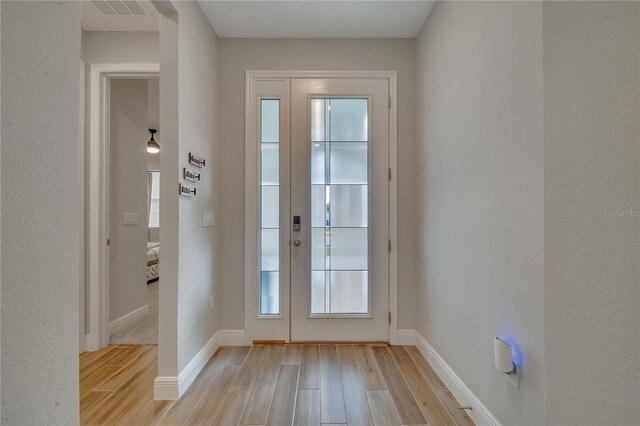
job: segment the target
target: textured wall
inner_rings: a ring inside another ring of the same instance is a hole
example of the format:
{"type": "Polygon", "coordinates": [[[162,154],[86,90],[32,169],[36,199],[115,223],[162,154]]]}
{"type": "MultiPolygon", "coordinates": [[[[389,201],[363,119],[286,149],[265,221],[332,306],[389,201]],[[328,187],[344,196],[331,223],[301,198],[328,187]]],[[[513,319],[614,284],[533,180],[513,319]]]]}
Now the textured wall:
{"type": "Polygon", "coordinates": [[[543,147],[542,4],[537,2],[437,2],[417,41],[415,108],[417,177],[414,188],[418,206],[416,230],[419,240],[417,251],[417,329],[497,418],[503,424],[542,424],[544,419],[544,345],[543,293],[544,287],[543,242],[543,147]],[[515,345],[522,379],[520,391],[513,388],[493,366],[493,338],[497,334],[515,345]]]}
{"type": "Polygon", "coordinates": [[[637,424],[640,417],[640,378],[639,251],[640,231],[639,170],[640,146],[640,2],[550,2],[544,4],[545,263],[545,276],[546,424],[637,424]]]}
{"type": "Polygon", "coordinates": [[[413,98],[414,40],[409,39],[220,39],[220,104],[224,106],[220,111],[221,122],[225,124],[220,129],[220,155],[226,160],[220,164],[220,180],[223,184],[218,219],[222,228],[222,237],[220,241],[222,297],[226,302],[222,307],[222,329],[244,329],[244,215],[237,212],[244,212],[244,100],[245,70],[398,70],[398,168],[397,172],[399,191],[398,249],[399,271],[398,297],[400,307],[398,317],[399,328],[414,329],[414,285],[413,266],[414,228],[413,161],[413,123],[412,106],[413,98]]]}
{"type": "Polygon", "coordinates": [[[1,2],[1,79],[2,93],[1,198],[1,250],[2,264],[1,323],[2,367],[1,411],[3,424],[78,424],[78,335],[79,235],[78,222],[80,217],[78,164],[80,23],[80,4],[75,2],[1,2]]]}

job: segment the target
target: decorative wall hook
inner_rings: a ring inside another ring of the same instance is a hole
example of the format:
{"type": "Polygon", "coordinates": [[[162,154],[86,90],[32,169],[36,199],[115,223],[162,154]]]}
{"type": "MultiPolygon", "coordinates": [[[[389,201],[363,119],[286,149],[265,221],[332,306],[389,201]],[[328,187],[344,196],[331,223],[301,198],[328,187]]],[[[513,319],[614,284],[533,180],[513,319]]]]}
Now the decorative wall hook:
{"type": "Polygon", "coordinates": [[[196,188],[191,188],[191,187],[180,184],[178,184],[179,188],[179,195],[183,196],[187,196],[189,197],[193,195],[194,197],[196,194],[196,188]]]}
{"type": "Polygon", "coordinates": [[[189,155],[189,163],[199,168],[201,168],[205,166],[205,164],[206,160],[204,158],[197,156],[190,152],[189,155]]]}
{"type": "Polygon", "coordinates": [[[183,171],[183,175],[184,179],[192,182],[196,182],[201,180],[201,175],[200,173],[196,173],[193,171],[186,168],[184,168],[183,171]]]}

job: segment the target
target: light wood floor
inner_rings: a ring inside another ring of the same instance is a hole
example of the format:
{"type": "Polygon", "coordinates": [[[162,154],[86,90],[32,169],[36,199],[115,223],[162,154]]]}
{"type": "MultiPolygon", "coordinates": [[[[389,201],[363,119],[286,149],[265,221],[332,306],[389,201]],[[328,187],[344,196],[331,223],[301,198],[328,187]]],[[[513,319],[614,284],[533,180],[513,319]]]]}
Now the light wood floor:
{"type": "Polygon", "coordinates": [[[80,404],[81,424],[194,425],[318,425],[323,424],[374,425],[474,425],[469,418],[415,347],[411,346],[362,345],[282,345],[220,348],[213,356],[186,393],[179,401],[153,401],[153,381],[157,374],[157,346],[111,345],[97,352],[84,353],[80,357],[80,404]]]}

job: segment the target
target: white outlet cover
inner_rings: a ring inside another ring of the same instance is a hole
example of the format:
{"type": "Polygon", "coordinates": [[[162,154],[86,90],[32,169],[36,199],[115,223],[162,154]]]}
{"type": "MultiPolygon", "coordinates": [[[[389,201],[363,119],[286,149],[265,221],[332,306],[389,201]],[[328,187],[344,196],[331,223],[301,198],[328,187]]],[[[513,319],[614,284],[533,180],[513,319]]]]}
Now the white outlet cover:
{"type": "Polygon", "coordinates": [[[123,216],[123,221],[124,225],[138,225],[139,223],[139,217],[138,213],[129,213],[125,212],[123,216]]]}
{"type": "Polygon", "coordinates": [[[520,380],[520,376],[521,372],[519,366],[516,366],[516,371],[515,373],[510,375],[506,375],[506,379],[509,384],[510,384],[518,390],[519,390],[520,380]]]}
{"type": "Polygon", "coordinates": [[[202,218],[202,226],[205,227],[213,227],[215,222],[215,216],[213,211],[203,211],[202,218]]]}

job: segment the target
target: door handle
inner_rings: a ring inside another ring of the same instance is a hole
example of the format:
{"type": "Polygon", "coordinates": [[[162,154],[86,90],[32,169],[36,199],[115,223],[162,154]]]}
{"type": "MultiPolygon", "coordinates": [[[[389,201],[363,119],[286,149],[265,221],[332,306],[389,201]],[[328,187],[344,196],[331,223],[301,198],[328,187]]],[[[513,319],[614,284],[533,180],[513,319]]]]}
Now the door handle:
{"type": "Polygon", "coordinates": [[[293,245],[296,247],[300,247],[301,245],[301,240],[297,239],[295,241],[294,239],[293,245]]]}

